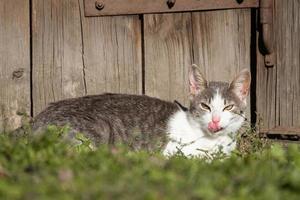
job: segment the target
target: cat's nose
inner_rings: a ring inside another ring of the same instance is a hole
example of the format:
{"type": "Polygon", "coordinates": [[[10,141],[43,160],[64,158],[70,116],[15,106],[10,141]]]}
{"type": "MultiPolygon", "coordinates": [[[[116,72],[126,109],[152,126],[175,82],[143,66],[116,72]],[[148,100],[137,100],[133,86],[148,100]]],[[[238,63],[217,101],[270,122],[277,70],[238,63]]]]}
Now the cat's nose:
{"type": "Polygon", "coordinates": [[[215,114],[212,118],[212,122],[216,124],[218,124],[220,121],[220,116],[216,115],[215,114]]]}

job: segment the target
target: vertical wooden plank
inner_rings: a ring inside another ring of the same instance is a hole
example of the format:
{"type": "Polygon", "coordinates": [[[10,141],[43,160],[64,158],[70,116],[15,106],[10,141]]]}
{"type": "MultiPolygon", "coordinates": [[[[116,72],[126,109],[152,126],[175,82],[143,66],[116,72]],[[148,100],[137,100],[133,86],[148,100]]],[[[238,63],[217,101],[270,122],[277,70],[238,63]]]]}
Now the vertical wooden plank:
{"type": "Polygon", "coordinates": [[[293,89],[293,93],[292,100],[293,103],[291,109],[293,111],[292,120],[292,126],[296,127],[300,127],[300,1],[293,1],[293,3],[291,7],[292,9],[292,16],[293,16],[292,20],[294,23],[292,27],[291,25],[292,31],[291,29],[292,37],[292,41],[294,41],[292,44],[292,53],[291,57],[293,58],[292,61],[292,66],[293,66],[290,73],[292,74],[293,78],[293,80],[291,84],[293,89]]]}
{"type": "Polygon", "coordinates": [[[35,115],[42,110],[48,103],[70,97],[80,96],[85,94],[82,54],[81,27],[81,19],[78,2],[77,0],[66,0],[62,1],[58,0],[32,0],[33,40],[33,110],[35,115]]]}
{"type": "Polygon", "coordinates": [[[288,127],[295,126],[300,127],[299,105],[300,99],[300,81],[299,77],[300,73],[300,15],[300,2],[296,0],[289,1],[289,2],[280,0],[275,3],[275,21],[276,47],[277,57],[276,61],[277,65],[275,66],[277,70],[277,91],[276,96],[277,102],[276,108],[280,114],[276,116],[277,120],[276,126],[283,126],[288,127]]]}
{"type": "Polygon", "coordinates": [[[177,14],[166,14],[144,15],[144,22],[145,46],[145,92],[147,95],[154,96],[170,101],[177,100],[186,105],[188,101],[188,83],[187,79],[188,68],[192,63],[192,34],[191,13],[179,13],[177,14]]]}
{"type": "Polygon", "coordinates": [[[133,17],[103,18],[85,18],[83,14],[83,0],[45,0],[41,1],[37,0],[33,0],[33,88],[34,114],[38,113],[50,102],[66,98],[105,92],[116,92],[141,93],[141,48],[139,20],[137,16],[133,17]]]}
{"type": "Polygon", "coordinates": [[[276,119],[279,114],[277,109],[276,108],[276,95],[277,91],[275,86],[277,81],[276,80],[276,68],[266,68],[264,62],[264,57],[260,54],[258,52],[257,57],[257,92],[256,90],[257,100],[256,104],[257,106],[257,120],[259,124],[260,128],[268,128],[275,127],[276,123],[276,119]]]}
{"type": "MultiPolygon", "coordinates": [[[[231,81],[233,78],[240,70],[245,68],[250,69],[250,52],[251,30],[251,9],[244,9],[242,10],[233,10],[213,11],[197,12],[192,14],[193,28],[193,42],[194,62],[200,66],[209,80],[231,81]]],[[[250,98],[248,98],[248,108],[247,115],[250,120],[250,98]]]]}
{"type": "Polygon", "coordinates": [[[8,1],[0,1],[0,76],[0,131],[13,129],[18,127],[21,123],[21,116],[16,115],[19,112],[30,114],[30,39],[29,6],[29,0],[10,0],[8,1]]]}
{"type": "Polygon", "coordinates": [[[258,76],[257,85],[257,100],[258,98],[257,106],[258,112],[262,117],[263,123],[262,128],[287,127],[300,127],[300,77],[300,48],[299,50],[300,42],[300,2],[296,0],[287,1],[281,0],[275,0],[275,10],[274,25],[275,39],[276,63],[273,68],[266,68],[263,61],[263,57],[259,50],[257,54],[258,59],[257,70],[257,78],[258,76]]]}
{"type": "Polygon", "coordinates": [[[96,18],[84,18],[83,13],[83,5],[82,5],[83,31],[84,55],[85,73],[87,89],[87,94],[96,94],[104,92],[129,93],[134,94],[142,94],[142,57],[141,22],[138,15],[132,16],[100,17],[96,18]]]}

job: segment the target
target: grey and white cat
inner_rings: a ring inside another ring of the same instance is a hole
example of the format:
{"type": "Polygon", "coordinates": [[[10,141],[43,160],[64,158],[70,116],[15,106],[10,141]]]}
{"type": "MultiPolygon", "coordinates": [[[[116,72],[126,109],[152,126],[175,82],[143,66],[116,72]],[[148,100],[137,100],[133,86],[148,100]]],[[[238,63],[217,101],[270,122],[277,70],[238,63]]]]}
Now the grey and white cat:
{"type": "Polygon", "coordinates": [[[234,135],[242,125],[245,119],[244,114],[246,107],[246,98],[249,92],[251,78],[249,70],[242,70],[234,79],[231,83],[219,82],[208,82],[201,73],[198,67],[194,65],[190,67],[189,77],[190,99],[190,107],[187,109],[179,104],[165,101],[143,95],[107,94],[88,96],[64,100],[50,104],[45,110],[35,117],[33,124],[33,131],[39,132],[49,125],[55,125],[60,126],[69,125],[71,128],[69,135],[71,138],[78,132],[83,133],[97,145],[104,144],[115,145],[113,144],[122,143],[128,145],[134,149],[142,149],[151,151],[156,150],[162,151],[164,155],[171,155],[180,151],[187,156],[201,156],[207,153],[212,153],[221,149],[224,153],[228,154],[235,148],[236,143],[232,135],[234,135]]]}

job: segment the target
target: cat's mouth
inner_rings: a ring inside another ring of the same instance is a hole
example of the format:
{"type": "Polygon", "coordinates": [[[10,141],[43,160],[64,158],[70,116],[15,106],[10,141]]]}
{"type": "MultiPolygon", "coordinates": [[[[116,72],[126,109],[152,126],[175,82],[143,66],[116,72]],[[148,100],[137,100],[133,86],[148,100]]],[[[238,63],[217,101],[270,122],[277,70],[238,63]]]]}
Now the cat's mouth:
{"type": "Polygon", "coordinates": [[[219,130],[213,132],[214,134],[219,133],[224,130],[222,129],[224,128],[220,128],[219,130]]]}
{"type": "Polygon", "coordinates": [[[207,127],[208,130],[212,133],[216,133],[224,129],[223,128],[223,127],[213,122],[210,122],[207,127]]]}
{"type": "Polygon", "coordinates": [[[214,130],[208,129],[208,130],[210,134],[215,135],[220,133],[225,129],[223,127],[219,127],[221,128],[213,129],[214,130]]]}

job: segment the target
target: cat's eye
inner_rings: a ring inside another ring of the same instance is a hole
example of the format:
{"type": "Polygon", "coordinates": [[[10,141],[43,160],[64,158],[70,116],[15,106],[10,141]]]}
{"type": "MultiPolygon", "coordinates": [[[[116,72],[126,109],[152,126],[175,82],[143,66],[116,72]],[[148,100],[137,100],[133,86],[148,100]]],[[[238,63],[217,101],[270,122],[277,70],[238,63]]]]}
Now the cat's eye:
{"type": "Polygon", "coordinates": [[[223,111],[228,110],[226,111],[231,111],[234,107],[234,105],[233,104],[226,106],[223,110],[223,111]]]}
{"type": "Polygon", "coordinates": [[[204,110],[209,111],[211,111],[210,107],[208,105],[204,103],[200,103],[200,107],[204,110]]]}

